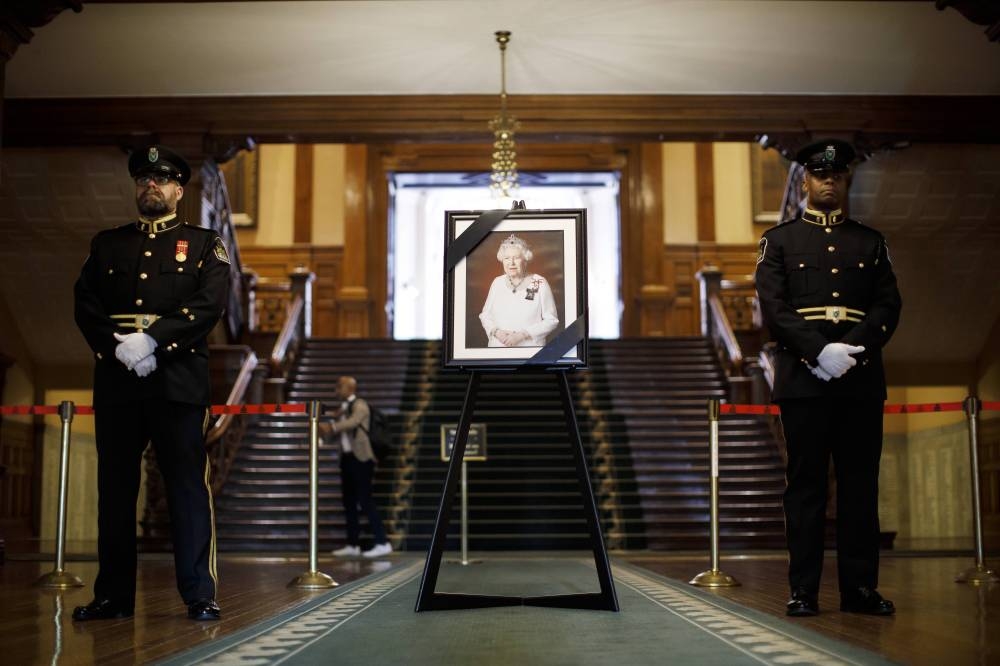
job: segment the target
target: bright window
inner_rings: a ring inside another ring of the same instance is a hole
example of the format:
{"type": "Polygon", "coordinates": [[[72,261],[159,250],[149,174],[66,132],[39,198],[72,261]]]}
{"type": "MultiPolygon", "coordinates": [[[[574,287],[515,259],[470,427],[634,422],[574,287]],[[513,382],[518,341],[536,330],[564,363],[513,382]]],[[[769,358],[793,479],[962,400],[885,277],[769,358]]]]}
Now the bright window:
{"type": "MultiPolygon", "coordinates": [[[[443,295],[444,218],[447,210],[483,210],[510,207],[510,200],[492,198],[487,187],[489,174],[474,175],[455,173],[399,173],[391,176],[391,254],[389,263],[391,291],[389,305],[394,339],[440,339],[442,334],[443,295]]],[[[522,173],[517,199],[524,200],[528,209],[587,209],[589,327],[591,338],[619,338],[622,310],[620,279],[620,256],[619,174],[612,172],[585,172],[581,173],[522,173]]]]}

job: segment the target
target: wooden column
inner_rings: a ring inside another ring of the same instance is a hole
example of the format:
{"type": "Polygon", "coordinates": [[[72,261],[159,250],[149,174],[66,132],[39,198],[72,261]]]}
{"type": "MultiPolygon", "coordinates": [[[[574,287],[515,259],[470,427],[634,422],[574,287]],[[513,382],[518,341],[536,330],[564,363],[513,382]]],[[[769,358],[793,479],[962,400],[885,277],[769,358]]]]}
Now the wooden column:
{"type": "Polygon", "coordinates": [[[695,149],[696,190],[697,218],[697,238],[699,242],[714,242],[716,238],[715,226],[713,152],[711,143],[696,143],[695,149]]]}
{"type": "Polygon", "coordinates": [[[295,175],[294,186],[295,190],[294,207],[293,242],[308,244],[312,242],[314,148],[313,144],[296,144],[295,149],[295,175]]]}
{"type": "Polygon", "coordinates": [[[344,254],[341,287],[337,295],[337,336],[343,338],[372,337],[371,300],[367,278],[368,231],[367,178],[369,150],[365,145],[352,144],[346,147],[344,227],[344,254]]]}
{"type": "MultiPolygon", "coordinates": [[[[669,311],[673,298],[673,290],[664,283],[663,268],[664,252],[662,178],[663,171],[661,146],[657,143],[642,143],[639,150],[639,222],[641,226],[641,272],[642,280],[638,296],[639,310],[639,335],[646,337],[666,336],[669,332],[667,326],[669,311]]],[[[634,270],[623,261],[622,271],[634,270]]]]}

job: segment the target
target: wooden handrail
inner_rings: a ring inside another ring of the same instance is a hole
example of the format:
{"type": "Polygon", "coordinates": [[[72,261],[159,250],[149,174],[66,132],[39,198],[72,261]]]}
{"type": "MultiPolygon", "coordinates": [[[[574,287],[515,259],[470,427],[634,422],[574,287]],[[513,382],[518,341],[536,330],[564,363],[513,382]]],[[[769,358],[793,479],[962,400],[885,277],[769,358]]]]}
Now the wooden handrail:
{"type": "MultiPolygon", "coordinates": [[[[225,404],[229,405],[242,404],[245,400],[245,396],[253,377],[253,372],[259,363],[256,356],[249,347],[235,346],[227,346],[232,349],[242,348],[246,350],[246,355],[225,404]]],[[[232,414],[223,414],[215,423],[209,431],[206,438],[206,444],[212,444],[223,437],[235,418],[232,414]]]]}
{"type": "Polygon", "coordinates": [[[707,297],[713,322],[713,329],[717,334],[725,349],[730,362],[737,369],[741,368],[743,363],[743,354],[739,343],[733,330],[720,298],[716,294],[712,294],[707,297]]]}
{"type": "Polygon", "coordinates": [[[758,362],[769,389],[773,390],[774,385],[775,371],[772,356],[765,348],[759,354],[758,362]]]}
{"type": "Polygon", "coordinates": [[[299,293],[290,307],[282,329],[271,352],[269,362],[273,376],[280,376],[290,346],[299,330],[305,306],[305,298],[299,293]]]}

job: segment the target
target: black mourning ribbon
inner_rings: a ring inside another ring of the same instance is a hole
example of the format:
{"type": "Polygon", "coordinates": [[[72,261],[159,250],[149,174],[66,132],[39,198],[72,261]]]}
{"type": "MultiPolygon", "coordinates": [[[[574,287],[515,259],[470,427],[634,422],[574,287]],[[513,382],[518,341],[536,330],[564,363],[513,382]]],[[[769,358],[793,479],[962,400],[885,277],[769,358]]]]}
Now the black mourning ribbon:
{"type": "Polygon", "coordinates": [[[526,361],[533,365],[554,364],[559,362],[566,353],[583,340],[586,332],[585,324],[586,314],[584,313],[562,331],[552,340],[526,361]]]}
{"type": "Polygon", "coordinates": [[[474,222],[447,247],[445,261],[447,272],[452,271],[457,264],[464,258],[504,219],[510,214],[511,210],[501,209],[482,212],[474,222]]]}

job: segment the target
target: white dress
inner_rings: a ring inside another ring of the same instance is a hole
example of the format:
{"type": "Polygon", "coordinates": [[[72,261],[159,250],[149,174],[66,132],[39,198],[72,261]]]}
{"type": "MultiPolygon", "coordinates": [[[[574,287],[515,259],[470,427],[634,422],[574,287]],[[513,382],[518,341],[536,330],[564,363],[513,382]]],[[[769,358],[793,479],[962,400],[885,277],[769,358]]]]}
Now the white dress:
{"type": "Polygon", "coordinates": [[[496,330],[525,331],[529,337],[516,345],[522,347],[539,347],[545,344],[547,336],[558,327],[559,321],[555,301],[550,287],[545,279],[536,274],[528,274],[517,287],[513,288],[505,275],[498,276],[491,285],[480,319],[489,339],[488,346],[493,347],[505,346],[491,334],[496,330]]]}

